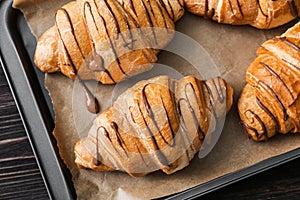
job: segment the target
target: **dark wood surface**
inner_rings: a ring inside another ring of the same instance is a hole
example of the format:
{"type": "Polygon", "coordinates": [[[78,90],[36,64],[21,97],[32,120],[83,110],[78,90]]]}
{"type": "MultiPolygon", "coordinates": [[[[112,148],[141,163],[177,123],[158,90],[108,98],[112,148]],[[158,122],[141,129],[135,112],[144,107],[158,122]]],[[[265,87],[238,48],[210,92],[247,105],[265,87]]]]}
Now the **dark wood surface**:
{"type": "MultiPolygon", "coordinates": [[[[0,153],[0,199],[49,199],[42,178],[21,120],[7,82],[1,67],[0,68],[0,153]]],[[[206,200],[217,199],[226,199],[230,200],[235,199],[300,199],[300,159],[298,159],[249,178],[211,193],[201,198],[206,200]]]]}

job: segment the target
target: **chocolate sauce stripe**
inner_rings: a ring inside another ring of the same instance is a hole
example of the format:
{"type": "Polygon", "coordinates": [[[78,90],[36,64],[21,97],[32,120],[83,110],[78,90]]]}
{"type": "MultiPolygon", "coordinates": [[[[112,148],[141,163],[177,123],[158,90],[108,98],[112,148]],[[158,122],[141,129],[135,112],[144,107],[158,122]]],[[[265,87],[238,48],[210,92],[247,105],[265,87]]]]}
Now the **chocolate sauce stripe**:
{"type": "Polygon", "coordinates": [[[229,4],[231,13],[235,16],[236,15],[232,5],[231,0],[227,0],[228,4],[229,4]]]}
{"type": "MultiPolygon", "coordinates": [[[[152,109],[148,101],[147,96],[145,91],[146,87],[150,85],[152,83],[148,83],[143,87],[142,92],[143,103],[146,109],[147,113],[154,124],[156,128],[164,142],[166,144],[171,147],[173,147],[175,143],[175,139],[174,137],[175,135],[171,126],[170,128],[172,132],[172,143],[169,143],[161,132],[161,131],[158,125],[156,120],[152,109]]],[[[164,106],[165,112],[166,110],[164,106]]],[[[147,125],[148,127],[148,124],[147,125]]]]}
{"type": "MultiPolygon", "coordinates": [[[[96,6],[97,6],[97,10],[99,15],[103,20],[103,22],[105,22],[104,24],[106,28],[105,30],[108,37],[108,40],[110,44],[116,60],[119,67],[119,68],[124,75],[127,76],[122,67],[121,66],[120,60],[116,52],[116,50],[111,39],[111,37],[107,29],[107,25],[106,22],[100,12],[98,7],[95,1],[96,6]]],[[[106,7],[110,13],[112,12],[107,5],[106,0],[102,1],[105,2],[106,7]]],[[[118,26],[115,22],[115,26],[117,27],[118,26]]],[[[116,20],[115,18],[114,20],[116,20]]]]}
{"type": "Polygon", "coordinates": [[[240,4],[239,0],[235,0],[237,1],[237,6],[238,4],[239,11],[241,14],[242,18],[244,18],[244,14],[242,10],[241,4],[240,4]]]}
{"type": "MultiPolygon", "coordinates": [[[[272,53],[274,52],[272,52],[263,46],[260,46],[260,48],[262,48],[266,51],[273,55],[275,57],[279,59],[280,60],[281,60],[289,66],[294,68],[296,70],[300,72],[300,68],[298,67],[294,64],[288,61],[287,60],[280,57],[275,54],[272,53]]],[[[274,38],[273,39],[274,41],[274,38]]]]}
{"type": "Polygon", "coordinates": [[[207,0],[205,0],[205,3],[204,10],[205,8],[204,12],[204,16],[206,16],[209,9],[209,1],[207,0]]]}
{"type": "Polygon", "coordinates": [[[183,0],[181,4],[180,0],[177,0],[178,4],[180,4],[181,7],[184,7],[184,3],[183,0]]]}
{"type": "Polygon", "coordinates": [[[159,1],[161,5],[165,10],[170,18],[171,19],[174,21],[175,16],[174,13],[172,6],[170,4],[169,0],[167,1],[168,5],[167,5],[162,1],[164,0],[159,0],[159,1]],[[167,6],[170,8],[171,12],[171,15],[168,11],[167,6]]]}
{"type": "Polygon", "coordinates": [[[180,98],[177,102],[177,106],[178,112],[180,119],[180,124],[184,130],[185,131],[187,131],[187,129],[185,121],[182,115],[181,104],[182,101],[186,101],[184,102],[188,103],[186,99],[182,98],[180,98]]]}
{"type": "MultiPolygon", "coordinates": [[[[157,21],[157,18],[155,14],[154,15],[154,11],[152,5],[153,2],[157,3],[157,1],[147,1],[148,5],[149,8],[150,6],[150,13],[151,11],[150,20],[152,21],[152,25],[155,18],[155,21],[157,21]]],[[[158,45],[157,36],[155,30],[156,26],[153,25],[152,27],[153,31],[154,29],[155,36],[155,40],[157,45],[158,45]]],[[[157,27],[158,25],[159,27],[159,23],[156,22],[157,27]]],[[[164,19],[164,23],[166,23],[165,21],[164,19]]]]}
{"type": "Polygon", "coordinates": [[[137,13],[133,2],[131,1],[133,0],[129,0],[129,3],[131,8],[136,16],[137,16],[137,13]]]}
{"type": "Polygon", "coordinates": [[[127,148],[125,143],[121,136],[121,134],[120,134],[118,125],[114,122],[110,122],[112,123],[110,124],[112,129],[114,130],[117,140],[117,141],[119,145],[123,150],[126,156],[128,157],[128,154],[126,148],[127,148]]]}
{"type": "Polygon", "coordinates": [[[275,41],[280,41],[291,47],[297,51],[300,51],[300,47],[295,44],[287,39],[286,37],[276,37],[272,39],[275,41]]]}
{"type": "Polygon", "coordinates": [[[214,86],[218,95],[218,99],[220,103],[224,103],[225,98],[223,93],[221,84],[220,82],[221,78],[219,77],[217,77],[218,82],[218,86],[216,85],[215,80],[216,79],[212,79],[214,86]]]}
{"type": "Polygon", "coordinates": [[[154,152],[158,160],[162,165],[167,166],[169,164],[168,161],[168,160],[165,155],[161,152],[156,139],[149,127],[143,114],[141,110],[141,108],[139,103],[138,101],[136,102],[140,113],[143,119],[143,121],[146,126],[146,128],[148,132],[150,135],[150,137],[151,141],[154,146],[155,150],[155,152],[154,152]]]}
{"type": "MultiPolygon", "coordinates": [[[[62,43],[67,54],[68,58],[71,63],[73,70],[78,77],[79,81],[83,87],[86,97],[86,103],[88,111],[92,112],[93,113],[98,113],[100,109],[99,106],[99,104],[97,100],[91,93],[86,86],[82,81],[77,73],[77,70],[70,55],[62,37],[61,32],[57,23],[57,21],[56,20],[56,25],[60,39],[61,39],[62,43]]],[[[73,30],[74,32],[73,26],[70,20],[70,18],[66,10],[62,8],[61,8],[56,12],[61,11],[63,11],[66,15],[71,27],[72,33],[74,36],[73,30]]],[[[76,40],[75,36],[74,37],[76,40]]]]}
{"type": "MultiPolygon", "coordinates": [[[[169,29],[171,28],[168,27],[164,12],[163,11],[161,7],[159,6],[161,5],[156,2],[158,8],[159,8],[161,16],[162,16],[164,23],[164,28],[166,28],[166,29],[169,33],[169,29]]],[[[167,10],[166,11],[165,9],[166,13],[168,13],[167,10]]]]}
{"type": "Polygon", "coordinates": [[[99,134],[98,133],[98,129],[99,129],[98,127],[96,134],[96,144],[95,142],[96,146],[96,156],[92,158],[94,159],[92,161],[94,165],[99,166],[101,163],[99,158],[99,154],[98,141],[99,134]]]}
{"type": "MultiPolygon", "coordinates": [[[[111,47],[112,47],[113,50],[113,48],[112,43],[110,39],[110,37],[107,30],[107,26],[105,21],[103,17],[99,11],[98,5],[97,4],[95,0],[93,0],[97,12],[99,17],[100,17],[101,21],[102,22],[104,27],[105,27],[105,31],[109,42],[111,47]]],[[[117,83],[116,82],[109,71],[109,69],[108,71],[105,67],[105,72],[113,82],[113,83],[117,83]]],[[[99,28],[98,30],[97,24],[95,24],[97,28],[98,32],[99,36],[100,35],[99,28]]],[[[121,65],[119,63],[118,60],[117,61],[119,66],[121,65]]],[[[116,56],[115,53],[114,55],[116,56]]]]}
{"type": "MultiPolygon", "coordinates": [[[[146,16],[150,29],[151,27],[152,32],[155,42],[156,46],[158,44],[157,39],[156,33],[155,32],[153,28],[153,26],[154,26],[149,12],[147,7],[146,6],[144,2],[144,0],[140,0],[141,4],[141,5],[145,11],[146,16]]],[[[149,5],[149,2],[148,3],[149,5]]]]}
{"type": "Polygon", "coordinates": [[[268,17],[268,15],[263,12],[260,2],[260,0],[256,0],[256,1],[258,5],[259,10],[260,10],[264,17],[265,16],[267,19],[268,17]]]}
{"type": "MultiPolygon", "coordinates": [[[[124,46],[131,50],[133,50],[133,37],[129,21],[128,22],[128,17],[126,17],[124,12],[124,8],[120,6],[118,2],[113,2],[114,5],[122,17],[125,23],[126,27],[126,33],[128,30],[130,37],[130,42],[128,43],[124,37],[124,31],[120,30],[121,32],[119,33],[121,36],[123,40],[126,45],[124,46]]],[[[119,21],[119,20],[117,20],[118,25],[120,28],[119,21]]]]}
{"type": "Polygon", "coordinates": [[[83,88],[86,98],[86,106],[88,111],[94,114],[95,114],[99,113],[100,109],[100,106],[98,101],[95,97],[87,87],[84,82],[80,79],[79,74],[78,77],[79,82],[83,88]]]}
{"type": "Polygon", "coordinates": [[[88,9],[93,21],[93,23],[97,31],[99,37],[100,37],[100,33],[96,22],[95,17],[91,9],[90,3],[89,2],[85,2],[84,5],[84,19],[87,31],[88,31],[89,37],[90,40],[93,48],[92,52],[92,56],[93,62],[90,63],[89,67],[92,71],[96,72],[99,71],[103,71],[108,74],[108,75],[113,82],[115,81],[112,78],[110,73],[106,70],[104,66],[104,62],[103,57],[96,52],[96,46],[89,28],[87,24],[88,24],[86,17],[86,12],[87,14],[86,8],[88,8],[88,9]],[[93,67],[91,67],[91,63],[93,63],[93,67]],[[100,63],[96,62],[97,61],[98,61],[100,60],[100,63]],[[98,57],[99,59],[97,59],[98,57]]]}
{"type": "Polygon", "coordinates": [[[120,32],[121,32],[120,29],[119,24],[114,12],[113,11],[111,7],[107,1],[108,0],[103,0],[104,3],[109,12],[109,13],[112,17],[112,18],[114,21],[115,27],[117,30],[116,36],[118,37],[120,32]]]}
{"type": "MultiPolygon", "coordinates": [[[[204,132],[203,131],[200,126],[200,124],[193,108],[189,99],[187,95],[187,86],[190,85],[192,89],[194,97],[195,97],[196,101],[198,106],[200,106],[195,90],[195,89],[192,83],[187,83],[185,86],[185,97],[188,103],[188,105],[189,109],[192,114],[195,126],[197,127],[197,133],[199,136],[200,140],[203,140],[205,136],[204,132]]],[[[200,110],[199,108],[199,112],[201,112],[200,110]]],[[[199,113],[200,115],[201,117],[201,113],[199,113]]]]}
{"type": "Polygon", "coordinates": [[[148,165],[145,160],[142,152],[140,151],[139,146],[139,145],[135,143],[136,147],[141,158],[143,162],[146,166],[147,168],[148,166],[148,165]]]}
{"type": "MultiPolygon", "coordinates": [[[[55,22],[58,32],[57,30],[59,37],[59,38],[63,45],[65,51],[67,55],[68,59],[69,60],[75,74],[77,74],[77,70],[70,55],[70,53],[69,53],[65,43],[62,37],[61,32],[58,25],[57,20],[55,22]]],[[[57,10],[56,14],[57,16],[57,12],[58,12],[57,10]]],[[[62,7],[61,9],[63,9],[62,7]]],[[[56,16],[55,17],[56,19],[56,16]]]]}
{"type": "MultiPolygon", "coordinates": [[[[258,130],[244,122],[241,122],[242,126],[246,129],[248,129],[254,132],[256,137],[259,138],[263,137],[261,136],[262,135],[258,133],[258,130]]],[[[251,134],[250,136],[248,132],[247,134],[249,135],[249,138],[251,138],[251,134]]],[[[268,139],[268,138],[269,137],[265,138],[268,139]]]]}
{"type": "Polygon", "coordinates": [[[291,66],[295,69],[300,72],[300,68],[295,65],[292,63],[284,59],[281,60],[286,63],[287,63],[288,66],[291,66]]]}
{"type": "MultiPolygon", "coordinates": [[[[111,144],[111,145],[113,148],[116,153],[117,151],[117,153],[120,157],[120,154],[118,150],[115,146],[107,130],[104,126],[101,126],[97,128],[97,134],[99,134],[99,130],[102,129],[104,130],[104,134],[102,135],[106,136],[104,137],[108,139],[111,144]]],[[[98,146],[95,147],[98,148],[98,146]]]]}
{"type": "MultiPolygon", "coordinates": [[[[211,90],[208,86],[205,80],[204,85],[206,88],[209,95],[209,100],[211,109],[213,114],[215,118],[216,119],[217,119],[216,106],[213,100],[214,98],[213,99],[213,94],[211,90]]],[[[227,98],[226,99],[227,101],[227,98]]]]}
{"type": "Polygon", "coordinates": [[[293,95],[291,90],[290,90],[286,84],[277,73],[273,70],[272,70],[270,66],[263,62],[260,62],[261,65],[266,69],[267,69],[267,72],[268,70],[270,74],[279,80],[279,83],[280,81],[282,85],[286,88],[293,100],[294,101],[295,99],[293,95]]]}
{"type": "Polygon", "coordinates": [[[71,32],[72,34],[77,47],[78,47],[80,53],[84,61],[85,57],[84,54],[80,46],[75,33],[75,28],[74,30],[73,24],[71,20],[71,18],[69,14],[66,9],[62,8],[60,8],[56,11],[59,12],[57,11],[62,11],[67,18],[68,21],[71,29],[71,32]]]}
{"type": "MultiPolygon", "coordinates": [[[[195,148],[192,141],[189,140],[189,132],[186,126],[184,118],[182,115],[181,104],[181,102],[186,102],[188,104],[187,100],[183,98],[179,98],[181,99],[178,99],[177,103],[177,107],[179,115],[180,125],[180,129],[181,127],[183,132],[186,136],[185,138],[189,141],[188,145],[189,144],[192,150],[195,150],[195,148]]],[[[186,151],[187,153],[189,152],[187,151],[186,151]]],[[[198,134],[197,132],[196,134],[198,134]]],[[[199,135],[198,136],[199,138],[199,135]]]]}
{"type": "Polygon", "coordinates": [[[87,31],[88,29],[89,38],[92,44],[94,50],[95,48],[95,43],[90,32],[90,30],[87,25],[88,23],[86,17],[86,10],[87,6],[88,8],[93,20],[93,24],[94,24],[99,35],[98,25],[97,27],[96,22],[93,14],[91,10],[91,6],[89,2],[85,1],[87,2],[84,2],[84,21],[86,25],[87,31]]]}
{"type": "Polygon", "coordinates": [[[175,139],[175,135],[172,125],[172,123],[171,123],[169,115],[167,111],[162,97],[160,96],[164,111],[166,115],[166,117],[168,124],[169,127],[171,132],[171,137],[172,135],[171,139],[172,143],[168,143],[170,147],[174,147],[176,144],[175,139]]]}
{"type": "MultiPolygon", "coordinates": [[[[260,117],[255,113],[251,110],[247,110],[246,112],[250,112],[259,123],[262,129],[262,132],[260,133],[259,134],[257,129],[255,133],[257,134],[256,136],[257,138],[261,138],[262,136],[266,136],[264,137],[268,138],[268,135],[266,127],[264,123],[260,117]]],[[[254,129],[253,126],[252,128],[254,129]]]]}
{"type": "Polygon", "coordinates": [[[213,7],[210,11],[209,6],[209,0],[205,0],[205,7],[204,18],[207,19],[212,19],[215,13],[215,9],[213,7]]]}
{"type": "Polygon", "coordinates": [[[271,87],[264,82],[260,80],[259,79],[259,84],[261,84],[267,88],[271,93],[274,98],[275,98],[281,109],[283,113],[284,122],[285,121],[289,118],[288,117],[287,112],[285,107],[284,106],[282,102],[279,98],[278,96],[271,87]]]}
{"type": "Polygon", "coordinates": [[[275,131],[277,132],[279,129],[279,122],[278,120],[273,114],[261,101],[258,97],[256,97],[256,101],[259,106],[263,111],[264,109],[265,114],[266,112],[267,114],[275,123],[275,131]]]}

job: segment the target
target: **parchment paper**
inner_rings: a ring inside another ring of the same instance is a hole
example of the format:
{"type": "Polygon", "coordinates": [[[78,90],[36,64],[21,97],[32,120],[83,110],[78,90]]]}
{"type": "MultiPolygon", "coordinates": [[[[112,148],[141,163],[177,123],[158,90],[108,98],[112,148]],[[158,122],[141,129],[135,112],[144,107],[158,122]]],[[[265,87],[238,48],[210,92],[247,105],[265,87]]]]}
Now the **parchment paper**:
{"type": "MultiPolygon", "coordinates": [[[[248,139],[239,122],[236,103],[241,90],[245,83],[245,71],[255,57],[256,49],[266,40],[282,33],[289,27],[293,25],[293,22],[279,28],[267,31],[259,30],[246,26],[234,26],[218,24],[187,13],[177,24],[175,29],[190,36],[201,44],[211,56],[218,67],[222,75],[235,89],[235,102],[226,119],[225,127],[217,144],[209,155],[203,159],[194,158],[188,167],[172,175],[166,175],[159,171],[140,178],[133,178],[123,172],[107,172],[99,173],[88,170],[79,170],[74,162],[74,155],[73,151],[74,145],[79,139],[76,117],[80,112],[71,111],[79,107],[77,103],[85,104],[80,99],[73,101],[73,90],[76,85],[73,81],[59,74],[47,74],[45,84],[51,95],[56,116],[55,121],[56,125],[54,133],[57,140],[61,156],[72,173],[74,185],[79,199],[145,199],[156,198],[179,192],[208,181],[255,164],[266,159],[300,147],[300,134],[278,135],[267,142],[254,142],[248,139]]],[[[35,35],[39,36],[54,23],[54,16],[55,10],[68,1],[54,0],[15,0],[14,5],[23,11],[35,35]]],[[[165,63],[186,75],[193,74],[191,68],[186,62],[180,61],[168,53],[164,52],[159,55],[160,62],[165,63]]],[[[113,86],[98,85],[94,82],[89,82],[88,87],[96,87],[96,97],[101,100],[101,111],[111,104],[110,98],[113,86]]],[[[96,116],[89,115],[88,119],[96,116]]]]}

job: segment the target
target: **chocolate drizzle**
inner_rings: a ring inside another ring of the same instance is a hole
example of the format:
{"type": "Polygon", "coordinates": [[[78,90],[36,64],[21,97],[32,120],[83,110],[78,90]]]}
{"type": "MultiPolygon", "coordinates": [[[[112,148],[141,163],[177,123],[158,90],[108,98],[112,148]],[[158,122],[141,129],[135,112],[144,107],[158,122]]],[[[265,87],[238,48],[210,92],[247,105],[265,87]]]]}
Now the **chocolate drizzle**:
{"type": "Polygon", "coordinates": [[[220,81],[222,79],[219,77],[217,79],[218,81],[218,85],[216,85],[215,79],[212,79],[212,81],[217,93],[219,102],[222,103],[224,103],[225,98],[223,94],[220,81]]]}
{"type": "Polygon", "coordinates": [[[289,118],[288,117],[286,109],[281,101],[278,96],[271,87],[264,82],[260,80],[259,79],[259,83],[265,86],[271,93],[274,98],[275,98],[281,109],[282,110],[283,116],[284,121],[285,121],[289,118]]]}
{"type": "Polygon", "coordinates": [[[100,126],[97,130],[98,133],[98,130],[103,129],[101,130],[105,130],[104,131],[103,135],[108,139],[115,151],[119,154],[119,151],[118,151],[113,143],[111,138],[107,130],[104,126],[100,126]]]}
{"type": "Polygon", "coordinates": [[[182,114],[181,106],[181,102],[186,102],[188,101],[184,98],[180,98],[177,103],[178,115],[179,113],[180,119],[180,124],[181,126],[184,130],[186,133],[187,129],[186,124],[182,114]]]}
{"type": "MultiPolygon", "coordinates": [[[[69,52],[67,48],[61,33],[59,26],[57,22],[57,20],[55,21],[58,32],[59,38],[63,45],[64,49],[66,52],[68,59],[69,60],[75,74],[77,74],[77,69],[74,64],[69,52]]],[[[71,21],[70,17],[68,13],[64,8],[61,8],[57,10],[56,14],[56,16],[58,12],[61,11],[64,13],[67,18],[68,21],[71,27],[71,32],[73,36],[75,39],[76,41],[76,39],[73,26],[71,22],[71,21]]]]}
{"type": "MultiPolygon", "coordinates": [[[[89,69],[96,72],[103,71],[107,74],[114,84],[115,82],[109,71],[104,67],[104,60],[102,56],[96,52],[95,42],[94,42],[90,33],[90,30],[87,28],[89,35],[90,40],[93,46],[93,50],[91,56],[92,57],[88,67],[89,67],[89,69]]],[[[97,27],[96,23],[95,18],[91,10],[91,7],[89,2],[85,2],[84,5],[84,18],[87,25],[86,16],[86,9],[87,7],[89,11],[91,16],[92,16],[93,22],[95,25],[97,32],[99,33],[98,27],[97,27]]],[[[102,19],[101,19],[102,21],[104,20],[102,19]]]]}
{"type": "Polygon", "coordinates": [[[293,100],[295,100],[294,96],[293,96],[292,92],[288,87],[286,84],[280,77],[277,73],[270,68],[270,66],[269,66],[265,63],[264,62],[260,62],[260,63],[264,68],[268,70],[271,75],[277,78],[288,91],[293,100]]]}
{"type": "Polygon", "coordinates": [[[244,18],[244,14],[242,10],[241,4],[240,4],[239,0],[235,0],[237,1],[238,9],[239,7],[239,12],[240,12],[242,17],[244,18]]]}
{"type": "Polygon", "coordinates": [[[110,125],[111,127],[114,131],[117,139],[117,141],[119,145],[123,150],[127,157],[128,157],[128,154],[125,148],[126,146],[123,139],[122,138],[119,132],[119,128],[117,124],[118,123],[113,122],[112,121],[110,125]]]}
{"type": "Polygon", "coordinates": [[[300,51],[300,47],[295,44],[287,39],[286,37],[276,37],[272,40],[279,41],[280,41],[291,47],[297,51],[300,51]]]}
{"type": "Polygon", "coordinates": [[[256,0],[256,1],[258,5],[259,9],[263,15],[264,16],[267,18],[268,18],[268,15],[264,13],[260,4],[260,0],[256,0]]]}
{"type": "Polygon", "coordinates": [[[246,128],[251,130],[254,131],[257,138],[260,138],[264,136],[265,136],[267,140],[268,136],[268,135],[266,127],[261,118],[255,113],[251,110],[246,110],[245,113],[246,117],[247,116],[246,112],[250,112],[253,116],[259,123],[262,129],[262,132],[260,133],[259,134],[258,130],[252,127],[246,123],[244,122],[242,122],[242,125],[246,128]]]}
{"type": "MultiPolygon", "coordinates": [[[[146,16],[149,26],[151,29],[155,42],[156,46],[158,44],[157,37],[154,29],[152,20],[150,16],[150,14],[148,10],[148,8],[146,8],[146,6],[144,2],[144,0],[140,0],[142,6],[145,11],[146,16]]],[[[147,0],[149,6],[150,3],[149,0],[148,2],[147,0]]],[[[152,10],[152,7],[151,8],[152,10]]],[[[152,12],[153,14],[153,11],[152,12]]]]}
{"type": "MultiPolygon", "coordinates": [[[[133,37],[129,21],[128,20],[128,16],[124,16],[126,15],[122,12],[123,10],[122,8],[121,10],[118,3],[111,2],[114,3],[116,7],[121,14],[125,23],[126,28],[129,34],[129,41],[126,41],[126,38],[124,36],[123,31],[120,30],[120,28],[119,19],[118,21],[116,17],[115,19],[117,23],[118,29],[118,35],[122,35],[121,36],[125,44],[124,47],[128,48],[129,50],[133,50],[133,45],[136,40],[133,39],[133,37]]],[[[114,16],[115,18],[115,15],[114,16]]]]}
{"type": "Polygon", "coordinates": [[[300,72],[300,68],[298,67],[294,64],[286,60],[287,59],[282,59],[284,62],[291,66],[295,69],[300,72]]]}
{"type": "Polygon", "coordinates": [[[136,147],[141,158],[144,164],[148,167],[148,165],[144,158],[143,153],[140,151],[139,146],[140,145],[136,144],[136,147]]]}
{"type": "Polygon", "coordinates": [[[214,8],[210,9],[209,8],[209,0],[205,0],[205,6],[204,19],[212,19],[215,13],[215,9],[214,8]]]}
{"type": "Polygon", "coordinates": [[[170,118],[165,106],[165,105],[161,96],[160,97],[163,107],[164,111],[166,115],[166,119],[168,123],[168,127],[170,127],[170,129],[172,137],[172,143],[168,143],[169,146],[174,147],[175,145],[175,134],[173,129],[172,124],[170,120],[170,118]]]}
{"type": "Polygon", "coordinates": [[[165,9],[167,13],[170,18],[170,19],[174,20],[175,16],[172,6],[170,4],[169,0],[167,0],[167,4],[169,5],[166,5],[163,1],[164,0],[159,0],[159,1],[161,5],[164,9],[164,11],[165,9]],[[168,12],[167,6],[170,8],[171,13],[168,12]]]}
{"type": "Polygon", "coordinates": [[[143,121],[146,126],[147,132],[149,133],[151,141],[154,146],[154,148],[156,152],[154,153],[158,153],[156,155],[159,161],[162,165],[167,166],[169,165],[168,159],[166,157],[162,152],[159,147],[155,137],[153,134],[153,133],[149,127],[143,114],[141,110],[141,109],[140,105],[138,101],[136,101],[137,105],[138,108],[140,113],[141,113],[143,121]]]}
{"type": "Polygon", "coordinates": [[[109,73],[110,78],[113,80],[110,74],[104,67],[104,61],[102,56],[96,52],[95,48],[92,52],[92,58],[90,63],[89,64],[89,69],[96,72],[99,71],[105,71],[108,75],[109,73]]]}
{"type": "MultiPolygon", "coordinates": [[[[165,15],[164,15],[162,10],[160,6],[158,4],[158,7],[163,18],[164,26],[167,30],[169,32],[170,31],[165,18],[165,15]]],[[[151,8],[152,10],[152,5],[151,8]]],[[[167,10],[166,12],[168,13],[167,10]]]]}
{"type": "Polygon", "coordinates": [[[213,94],[210,87],[209,87],[206,82],[205,80],[204,85],[206,88],[210,97],[211,97],[209,101],[210,101],[210,105],[212,109],[213,114],[216,120],[217,118],[216,107],[215,102],[212,101],[213,97],[213,94]]]}
{"type": "Polygon", "coordinates": [[[137,16],[137,13],[134,5],[132,1],[133,0],[129,0],[129,4],[132,11],[134,12],[135,16],[137,16]]]}
{"type": "MultiPolygon", "coordinates": [[[[58,31],[58,33],[63,45],[66,52],[69,60],[70,60],[73,70],[78,77],[79,81],[79,82],[83,87],[86,98],[86,106],[88,111],[95,114],[99,112],[100,110],[99,102],[97,100],[92,94],[81,79],[79,75],[71,57],[66,46],[62,37],[61,32],[57,23],[57,21],[56,20],[56,24],[58,31]]],[[[61,8],[56,12],[61,11],[65,14],[65,15],[67,18],[71,28],[71,32],[78,47],[80,50],[80,47],[76,38],[76,37],[73,25],[71,22],[70,15],[69,17],[68,11],[63,8],[61,8]]],[[[83,53],[80,51],[82,55],[83,57],[83,53]]]]}
{"type": "Polygon", "coordinates": [[[180,98],[177,103],[178,111],[180,118],[182,121],[184,126],[183,128],[187,131],[185,121],[182,115],[181,105],[181,101],[185,101],[186,102],[190,112],[191,112],[193,119],[193,121],[196,127],[198,136],[199,136],[199,138],[202,142],[204,139],[205,135],[200,126],[199,121],[195,113],[194,109],[191,104],[190,100],[187,94],[187,87],[190,86],[193,92],[193,96],[195,97],[197,104],[198,105],[200,106],[198,99],[195,92],[195,89],[193,85],[194,84],[188,83],[185,86],[185,98],[180,98]]]}
{"type": "MultiPolygon", "coordinates": [[[[108,40],[112,49],[114,56],[119,67],[119,68],[124,75],[127,76],[127,75],[121,66],[121,64],[115,48],[110,37],[111,37],[108,32],[107,26],[106,22],[103,17],[99,11],[99,9],[96,2],[95,1],[95,0],[94,1],[96,8],[97,11],[100,18],[104,25],[106,34],[108,36],[108,40]]],[[[108,8],[108,3],[105,1],[107,0],[103,1],[104,2],[106,7],[110,13],[114,20],[115,28],[116,26],[117,30],[119,30],[119,26],[116,22],[117,19],[115,17],[112,12],[111,8],[109,6],[108,8]]],[[[112,78],[110,74],[108,72],[108,76],[109,74],[110,78],[112,78]]],[[[115,82],[113,79],[112,80],[115,82]]]]}
{"type": "Polygon", "coordinates": [[[98,133],[100,126],[97,130],[96,135],[96,144],[95,142],[96,146],[96,153],[94,157],[93,158],[92,163],[97,166],[99,166],[101,163],[102,158],[100,154],[99,155],[98,142],[99,133],[98,133]]]}
{"type": "Polygon", "coordinates": [[[79,44],[79,40],[78,42],[75,32],[75,28],[74,30],[73,24],[71,20],[71,18],[69,14],[66,9],[62,8],[59,8],[58,11],[62,11],[65,15],[67,17],[71,30],[71,34],[72,32],[73,37],[78,48],[83,59],[85,59],[84,53],[83,52],[79,44]]]}
{"type": "Polygon", "coordinates": [[[274,121],[276,125],[275,126],[275,130],[276,132],[279,128],[279,123],[277,119],[272,113],[261,101],[258,97],[256,97],[256,101],[258,105],[259,105],[262,110],[264,110],[264,112],[266,112],[269,117],[274,121]]]}
{"type": "Polygon", "coordinates": [[[293,17],[298,17],[298,9],[296,5],[294,0],[288,0],[288,3],[290,7],[291,13],[293,17]]]}
{"type": "Polygon", "coordinates": [[[79,82],[82,86],[86,97],[86,106],[88,111],[95,114],[99,113],[100,109],[99,103],[97,99],[95,97],[90,91],[82,80],[78,77],[79,78],[79,82]]]}
{"type": "Polygon", "coordinates": [[[172,134],[172,137],[171,142],[168,142],[164,136],[161,132],[161,131],[158,125],[156,120],[155,119],[153,111],[148,101],[147,96],[145,90],[150,84],[150,82],[143,87],[142,92],[143,103],[145,106],[147,113],[148,114],[150,118],[153,122],[156,128],[164,142],[165,143],[170,146],[173,147],[175,144],[175,135],[170,122],[169,117],[163,102],[161,97],[160,96],[163,106],[164,110],[166,114],[168,123],[172,134]]]}

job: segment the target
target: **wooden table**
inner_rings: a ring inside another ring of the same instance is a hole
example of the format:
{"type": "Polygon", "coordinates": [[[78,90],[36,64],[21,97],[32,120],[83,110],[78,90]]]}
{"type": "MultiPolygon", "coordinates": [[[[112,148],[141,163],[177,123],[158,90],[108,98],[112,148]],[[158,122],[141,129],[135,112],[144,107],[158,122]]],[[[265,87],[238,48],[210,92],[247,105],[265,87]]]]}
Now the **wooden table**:
{"type": "MultiPolygon", "coordinates": [[[[25,131],[7,82],[1,67],[0,68],[0,153],[0,199],[49,199],[38,167],[25,131]]],[[[300,195],[300,158],[293,161],[234,184],[204,196],[202,199],[229,199],[286,199],[299,199],[300,195]]]]}

